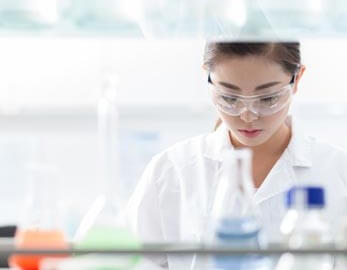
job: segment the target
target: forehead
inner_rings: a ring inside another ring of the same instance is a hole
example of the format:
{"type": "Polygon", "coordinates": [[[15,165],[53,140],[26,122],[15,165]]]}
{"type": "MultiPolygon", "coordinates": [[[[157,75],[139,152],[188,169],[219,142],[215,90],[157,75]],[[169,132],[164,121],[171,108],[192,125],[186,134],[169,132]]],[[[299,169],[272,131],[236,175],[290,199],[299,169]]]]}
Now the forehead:
{"type": "Polygon", "coordinates": [[[270,59],[263,56],[246,56],[244,57],[225,57],[216,63],[212,72],[211,73],[215,79],[213,80],[217,82],[219,81],[228,82],[236,85],[242,89],[254,89],[259,85],[267,83],[274,81],[281,81],[285,82],[291,75],[284,71],[281,65],[275,62],[270,59]]]}

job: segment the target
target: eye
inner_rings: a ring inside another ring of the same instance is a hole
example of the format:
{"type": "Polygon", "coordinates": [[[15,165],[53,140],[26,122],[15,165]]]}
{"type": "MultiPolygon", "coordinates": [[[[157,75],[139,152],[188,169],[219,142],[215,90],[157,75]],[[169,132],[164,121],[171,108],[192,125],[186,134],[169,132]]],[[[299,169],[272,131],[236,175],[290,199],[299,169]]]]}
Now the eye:
{"type": "Polygon", "coordinates": [[[270,97],[265,97],[260,99],[261,104],[268,106],[270,106],[274,105],[279,101],[280,97],[281,96],[268,96],[270,97]]]}
{"type": "Polygon", "coordinates": [[[223,101],[223,102],[227,104],[228,105],[235,105],[237,103],[238,99],[235,97],[222,96],[220,97],[223,101]]]}

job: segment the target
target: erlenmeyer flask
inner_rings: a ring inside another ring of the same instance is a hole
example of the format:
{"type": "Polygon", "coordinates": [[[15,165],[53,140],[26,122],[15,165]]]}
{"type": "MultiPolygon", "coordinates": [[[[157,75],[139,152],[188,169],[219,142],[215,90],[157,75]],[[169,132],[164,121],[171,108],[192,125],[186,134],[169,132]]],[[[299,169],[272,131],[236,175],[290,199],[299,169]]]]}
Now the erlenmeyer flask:
{"type": "MultiPolygon", "coordinates": [[[[96,199],[83,219],[77,231],[74,241],[77,248],[95,248],[99,249],[122,248],[140,248],[140,243],[134,235],[127,229],[117,223],[117,217],[125,199],[123,196],[123,184],[119,176],[118,137],[118,126],[117,93],[118,81],[117,76],[111,72],[106,74],[102,86],[102,94],[98,103],[98,121],[99,141],[100,155],[99,159],[100,163],[100,179],[99,183],[102,187],[103,192],[96,199]]],[[[113,267],[107,266],[107,269],[128,269],[137,263],[140,257],[136,256],[127,256],[123,255],[118,257],[111,256],[118,259],[113,261],[113,267]]],[[[104,269],[102,263],[100,263],[100,269],[104,269]]],[[[108,258],[108,255],[99,256],[108,258]]]]}
{"type": "MultiPolygon", "coordinates": [[[[253,200],[254,186],[251,175],[251,151],[247,149],[241,149],[243,150],[225,151],[224,156],[222,174],[216,193],[215,202],[212,214],[213,224],[212,229],[213,241],[219,245],[228,246],[234,248],[261,248],[263,244],[263,240],[261,237],[261,224],[258,210],[253,200]]],[[[219,269],[270,269],[271,262],[268,258],[255,255],[249,255],[245,256],[215,256],[213,264],[219,269]]]]}
{"type": "MultiPolygon", "coordinates": [[[[76,248],[85,249],[114,249],[118,248],[131,249],[136,249],[141,247],[140,243],[136,237],[126,228],[122,227],[117,224],[117,211],[109,200],[105,196],[101,195],[94,202],[90,210],[84,218],[78,230],[74,240],[76,248]]],[[[129,269],[135,265],[139,261],[140,257],[135,255],[121,255],[117,256],[113,255],[92,255],[99,263],[98,267],[94,269],[105,269],[107,264],[107,269],[112,270],[129,269]],[[108,260],[112,257],[112,265],[108,260]],[[103,262],[102,258],[106,259],[104,265],[103,262]]]]}
{"type": "MultiPolygon", "coordinates": [[[[60,216],[57,205],[57,178],[57,174],[56,170],[52,165],[44,164],[31,164],[28,169],[32,178],[31,192],[29,202],[22,221],[19,225],[15,237],[15,247],[27,249],[64,249],[69,247],[64,233],[62,227],[60,216]]],[[[39,269],[39,265],[41,260],[47,257],[52,257],[51,255],[47,256],[43,255],[12,255],[9,260],[10,266],[25,270],[35,270],[39,269]]]]}

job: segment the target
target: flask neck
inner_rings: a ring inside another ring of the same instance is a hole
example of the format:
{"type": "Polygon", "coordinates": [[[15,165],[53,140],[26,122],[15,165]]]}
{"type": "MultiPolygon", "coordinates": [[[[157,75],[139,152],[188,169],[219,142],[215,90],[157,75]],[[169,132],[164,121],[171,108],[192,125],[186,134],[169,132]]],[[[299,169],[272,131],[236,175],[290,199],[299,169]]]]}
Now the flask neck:
{"type": "Polygon", "coordinates": [[[236,187],[237,192],[247,198],[253,197],[252,196],[255,190],[251,173],[251,163],[250,156],[246,156],[236,155],[234,168],[233,168],[235,171],[235,175],[234,179],[236,187]]]}
{"type": "Polygon", "coordinates": [[[254,216],[256,213],[253,197],[254,188],[251,176],[251,154],[249,150],[236,150],[231,152],[225,153],[225,158],[223,163],[221,179],[220,179],[216,195],[215,208],[214,210],[218,219],[227,217],[232,218],[237,218],[245,216],[254,216]]]}

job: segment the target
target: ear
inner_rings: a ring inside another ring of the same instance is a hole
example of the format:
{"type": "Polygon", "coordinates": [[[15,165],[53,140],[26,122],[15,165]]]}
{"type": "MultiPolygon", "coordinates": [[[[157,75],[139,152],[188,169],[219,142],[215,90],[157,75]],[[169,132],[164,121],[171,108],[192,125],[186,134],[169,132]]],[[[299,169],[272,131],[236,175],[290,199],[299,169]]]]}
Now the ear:
{"type": "Polygon", "coordinates": [[[297,91],[299,82],[300,82],[303,75],[306,69],[305,65],[301,65],[298,72],[297,73],[295,82],[294,87],[294,95],[297,91]]]}

